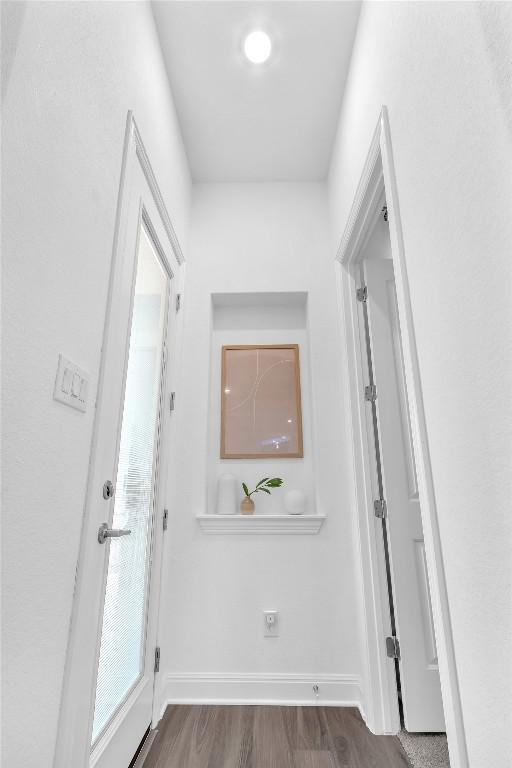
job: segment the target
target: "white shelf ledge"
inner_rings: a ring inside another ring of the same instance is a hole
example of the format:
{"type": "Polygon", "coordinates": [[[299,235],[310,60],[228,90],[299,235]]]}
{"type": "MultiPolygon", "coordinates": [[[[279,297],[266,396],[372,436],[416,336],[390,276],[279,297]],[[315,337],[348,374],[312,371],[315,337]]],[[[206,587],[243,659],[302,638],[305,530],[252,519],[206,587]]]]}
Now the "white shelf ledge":
{"type": "Polygon", "coordinates": [[[201,529],[205,534],[298,534],[306,535],[317,534],[323,525],[326,516],[313,514],[303,515],[290,515],[286,514],[272,515],[245,515],[239,514],[233,515],[201,514],[196,517],[201,529]]]}

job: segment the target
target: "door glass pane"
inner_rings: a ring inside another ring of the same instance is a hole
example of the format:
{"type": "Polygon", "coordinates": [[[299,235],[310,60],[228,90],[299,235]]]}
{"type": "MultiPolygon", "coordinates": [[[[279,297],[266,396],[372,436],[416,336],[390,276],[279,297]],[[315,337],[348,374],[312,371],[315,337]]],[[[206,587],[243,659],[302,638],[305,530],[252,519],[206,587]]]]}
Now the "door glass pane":
{"type": "Polygon", "coordinates": [[[146,618],[154,484],[154,471],[157,448],[162,353],[167,305],[167,288],[168,280],[144,227],[141,227],[140,238],[120,441],[114,507],[113,528],[131,529],[130,535],[110,540],[110,548],[99,661],[92,740],[93,745],[144,671],[146,618]]]}

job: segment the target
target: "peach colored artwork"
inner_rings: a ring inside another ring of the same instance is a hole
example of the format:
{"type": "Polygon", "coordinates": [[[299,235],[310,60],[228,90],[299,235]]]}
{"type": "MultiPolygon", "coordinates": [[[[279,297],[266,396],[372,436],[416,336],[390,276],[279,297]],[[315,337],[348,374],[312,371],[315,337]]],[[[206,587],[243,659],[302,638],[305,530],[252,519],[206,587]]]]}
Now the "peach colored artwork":
{"type": "Polygon", "coordinates": [[[249,345],[235,345],[222,347],[221,416],[221,458],[296,458],[303,457],[299,354],[298,345],[273,345],[269,346],[249,345]]]}

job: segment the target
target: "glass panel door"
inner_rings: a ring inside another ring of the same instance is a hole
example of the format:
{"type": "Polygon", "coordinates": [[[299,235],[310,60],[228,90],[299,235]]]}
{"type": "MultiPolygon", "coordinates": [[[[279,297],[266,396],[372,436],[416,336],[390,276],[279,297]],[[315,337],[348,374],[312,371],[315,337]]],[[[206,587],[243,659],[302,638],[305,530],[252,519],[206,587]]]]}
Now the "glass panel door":
{"type": "Polygon", "coordinates": [[[156,467],[158,450],[162,374],[169,287],[169,277],[164,270],[145,227],[141,224],[139,238],[128,360],[118,455],[112,528],[130,530],[131,534],[110,540],[110,547],[103,617],[92,739],[93,746],[145,672],[145,646],[152,538],[156,467]]]}

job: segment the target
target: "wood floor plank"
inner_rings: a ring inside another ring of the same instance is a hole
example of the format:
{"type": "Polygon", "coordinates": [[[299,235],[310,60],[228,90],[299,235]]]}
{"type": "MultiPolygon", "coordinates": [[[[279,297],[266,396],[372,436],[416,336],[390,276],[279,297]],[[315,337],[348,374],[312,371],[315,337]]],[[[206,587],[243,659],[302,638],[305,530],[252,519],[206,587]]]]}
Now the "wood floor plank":
{"type": "Polygon", "coordinates": [[[180,731],[176,733],[173,742],[172,749],[165,755],[162,764],[157,764],[157,768],[177,768],[185,765],[189,768],[199,768],[199,762],[196,758],[195,747],[198,725],[201,721],[203,707],[187,707],[187,715],[184,721],[182,722],[180,731]]]}
{"type": "Polygon", "coordinates": [[[313,750],[322,751],[329,750],[329,736],[327,726],[323,712],[324,708],[316,706],[298,708],[298,737],[297,750],[313,750]]]}
{"type": "Polygon", "coordinates": [[[278,709],[280,709],[283,725],[288,743],[291,749],[299,749],[299,735],[298,735],[300,711],[301,708],[297,707],[291,707],[283,706],[278,709]]]}
{"type": "Polygon", "coordinates": [[[252,749],[252,740],[248,737],[252,736],[252,719],[245,708],[233,706],[218,706],[213,742],[211,746],[207,768],[239,768],[245,764],[252,749]],[[244,732],[247,738],[243,741],[244,732]],[[242,750],[242,743],[245,744],[242,750]]]}
{"type": "Polygon", "coordinates": [[[294,762],[295,768],[336,768],[330,751],[321,751],[315,750],[311,751],[303,750],[298,750],[294,752],[294,762]]]}
{"type": "Polygon", "coordinates": [[[254,761],[254,721],[255,707],[245,706],[237,708],[242,711],[241,718],[240,738],[237,768],[252,768],[254,761]]]}
{"type": "Polygon", "coordinates": [[[365,725],[358,710],[354,708],[322,707],[238,706],[180,705],[169,707],[159,724],[157,736],[144,763],[144,768],[410,768],[398,738],[390,736],[374,736],[365,725]]]}
{"type": "Polygon", "coordinates": [[[285,728],[285,723],[281,707],[267,706],[256,706],[255,710],[253,736],[253,751],[252,762],[246,768],[294,768],[293,761],[293,752],[285,728]]]}
{"type": "Polygon", "coordinates": [[[332,716],[331,707],[323,707],[321,710],[321,717],[327,733],[328,742],[335,768],[354,768],[354,764],[351,758],[351,749],[343,721],[340,716],[335,722],[332,716]]]}

